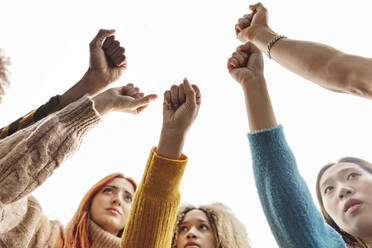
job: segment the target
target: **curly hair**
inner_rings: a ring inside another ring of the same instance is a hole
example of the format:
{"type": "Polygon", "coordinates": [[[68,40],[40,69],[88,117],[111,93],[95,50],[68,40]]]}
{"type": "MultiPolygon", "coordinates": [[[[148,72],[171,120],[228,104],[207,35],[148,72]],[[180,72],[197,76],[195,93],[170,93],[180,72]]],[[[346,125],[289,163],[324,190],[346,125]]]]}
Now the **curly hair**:
{"type": "Polygon", "coordinates": [[[251,248],[245,226],[237,219],[230,208],[225,205],[221,203],[213,203],[208,205],[204,205],[197,207],[193,205],[187,204],[182,205],[179,209],[177,216],[172,242],[172,248],[177,248],[176,243],[178,234],[179,226],[182,222],[187,214],[189,212],[196,209],[201,211],[205,213],[210,223],[217,242],[218,248],[251,248]]]}
{"type": "Polygon", "coordinates": [[[8,57],[5,56],[5,54],[1,48],[0,51],[0,103],[5,93],[5,86],[6,88],[9,84],[9,72],[7,68],[8,65],[10,65],[10,61],[8,57]]]}

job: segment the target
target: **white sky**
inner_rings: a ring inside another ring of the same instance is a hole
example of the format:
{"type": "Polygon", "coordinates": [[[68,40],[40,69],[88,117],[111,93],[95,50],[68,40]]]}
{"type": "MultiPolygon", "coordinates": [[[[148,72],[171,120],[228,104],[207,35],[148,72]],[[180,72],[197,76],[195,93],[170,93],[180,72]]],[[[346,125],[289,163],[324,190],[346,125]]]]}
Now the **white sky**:
{"type": "MultiPolygon", "coordinates": [[[[247,227],[253,247],[277,247],[263,214],[258,198],[252,174],[250,153],[246,136],[248,129],[243,96],[240,87],[229,75],[226,69],[227,58],[240,43],[235,37],[234,28],[237,19],[248,12],[248,5],[255,2],[242,0],[226,1],[165,1],[112,1],[20,1],[2,0],[0,20],[1,26],[0,45],[12,59],[12,84],[0,109],[0,126],[5,125],[45,102],[54,94],[61,94],[79,80],[88,67],[88,44],[100,28],[116,28],[117,38],[126,49],[129,67],[120,80],[112,85],[117,86],[132,82],[146,93],[156,93],[160,95],[174,83],[180,83],[186,75],[192,83],[198,84],[202,92],[202,109],[187,138],[184,152],[190,159],[181,185],[182,201],[197,204],[219,201],[228,204],[247,227]]],[[[287,71],[276,63],[265,58],[265,74],[277,119],[284,127],[289,144],[295,154],[301,172],[313,193],[316,174],[323,165],[344,156],[356,156],[372,161],[370,146],[372,117],[369,113],[372,105],[369,100],[327,91],[287,71]]],[[[116,113],[108,115],[102,123],[88,133],[78,153],[59,168],[35,193],[48,217],[58,219],[65,224],[70,220],[83,196],[92,185],[107,174],[118,171],[134,178],[139,183],[151,147],[157,145],[162,121],[162,99],[160,98],[139,116],[116,113]]],[[[313,1],[268,0],[263,2],[270,11],[270,26],[279,33],[295,39],[311,40],[325,43],[347,52],[372,58],[371,14],[372,1],[313,1]]]]}

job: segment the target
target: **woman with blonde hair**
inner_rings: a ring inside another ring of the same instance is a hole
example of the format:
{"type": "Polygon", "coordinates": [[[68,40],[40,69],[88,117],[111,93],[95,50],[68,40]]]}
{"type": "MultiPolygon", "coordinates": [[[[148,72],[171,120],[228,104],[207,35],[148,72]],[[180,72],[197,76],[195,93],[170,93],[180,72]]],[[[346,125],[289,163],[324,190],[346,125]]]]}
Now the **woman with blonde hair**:
{"type": "Polygon", "coordinates": [[[229,247],[249,248],[250,246],[247,233],[245,227],[234,215],[232,211],[228,207],[221,203],[213,203],[208,205],[203,205],[199,207],[186,204],[180,207],[178,212],[177,219],[174,229],[172,248],[202,247],[203,248],[231,248],[229,247]]]}

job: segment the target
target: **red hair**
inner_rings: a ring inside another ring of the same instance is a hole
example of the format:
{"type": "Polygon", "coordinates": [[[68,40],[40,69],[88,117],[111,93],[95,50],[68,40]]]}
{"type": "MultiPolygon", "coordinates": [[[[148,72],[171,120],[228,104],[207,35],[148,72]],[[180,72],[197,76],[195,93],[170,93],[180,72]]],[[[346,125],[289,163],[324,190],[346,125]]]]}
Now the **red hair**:
{"type": "Polygon", "coordinates": [[[115,178],[122,178],[130,182],[134,188],[134,191],[136,191],[137,185],[133,179],[126,177],[120,173],[115,173],[105,177],[97,183],[86,193],[81,202],[78,209],[66,228],[66,240],[65,245],[66,247],[83,248],[89,248],[93,247],[92,241],[89,235],[89,231],[90,209],[93,199],[97,193],[115,178]]]}

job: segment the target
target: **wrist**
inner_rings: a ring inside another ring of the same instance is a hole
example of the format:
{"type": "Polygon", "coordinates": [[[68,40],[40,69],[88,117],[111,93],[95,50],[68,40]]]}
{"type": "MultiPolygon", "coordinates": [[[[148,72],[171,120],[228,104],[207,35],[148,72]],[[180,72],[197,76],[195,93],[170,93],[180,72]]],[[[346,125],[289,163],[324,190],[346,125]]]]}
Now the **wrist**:
{"type": "Polygon", "coordinates": [[[267,46],[272,39],[276,36],[277,36],[277,33],[276,33],[268,27],[264,27],[266,26],[258,28],[253,32],[252,33],[251,40],[253,44],[255,44],[261,51],[262,52],[266,54],[267,52],[266,50],[267,46]]]}
{"type": "Polygon", "coordinates": [[[255,88],[259,87],[265,84],[266,82],[266,81],[263,74],[260,74],[254,77],[249,78],[251,79],[244,80],[241,82],[241,86],[242,86],[244,92],[249,91],[250,91],[255,88]]]}
{"type": "Polygon", "coordinates": [[[63,108],[73,102],[79,99],[86,94],[84,94],[85,90],[84,85],[87,85],[87,80],[88,80],[84,75],[82,79],[80,80],[72,87],[60,96],[60,104],[61,108],[63,108]]]}
{"type": "Polygon", "coordinates": [[[94,101],[94,106],[96,110],[99,114],[103,115],[111,111],[113,107],[111,104],[111,101],[107,101],[107,100],[104,94],[102,93],[92,98],[93,103],[94,101]]]}
{"type": "Polygon", "coordinates": [[[184,141],[186,134],[185,132],[179,130],[163,128],[161,132],[159,143],[157,149],[157,150],[158,155],[168,158],[173,159],[179,159],[182,153],[182,149],[184,144],[184,141]]]}

